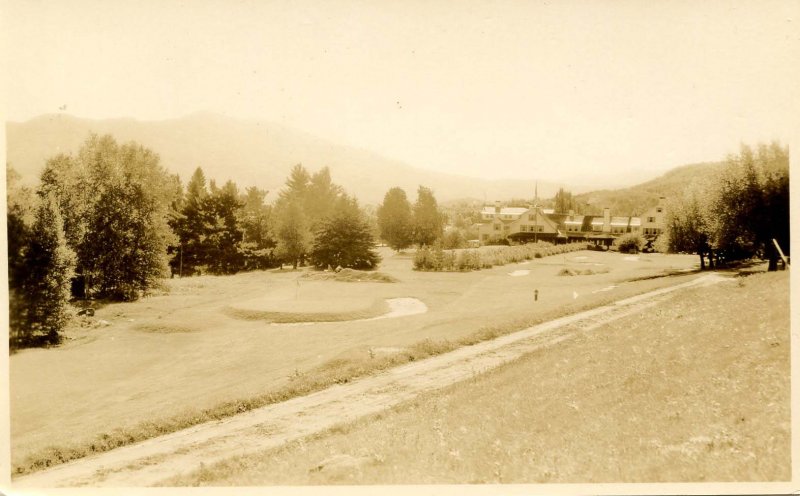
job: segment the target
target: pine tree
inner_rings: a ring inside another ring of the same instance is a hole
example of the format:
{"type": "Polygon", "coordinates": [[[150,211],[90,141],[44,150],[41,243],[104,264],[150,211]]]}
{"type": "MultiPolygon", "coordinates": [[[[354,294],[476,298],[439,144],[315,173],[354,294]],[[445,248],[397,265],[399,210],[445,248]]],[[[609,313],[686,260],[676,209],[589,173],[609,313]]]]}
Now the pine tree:
{"type": "Polygon", "coordinates": [[[325,167],[320,170],[311,176],[306,192],[305,205],[306,214],[310,222],[310,227],[313,233],[316,231],[318,226],[332,213],[342,192],[342,188],[332,182],[329,169],[325,167]]]}
{"type": "Polygon", "coordinates": [[[25,300],[23,305],[22,320],[17,328],[12,330],[10,337],[15,345],[32,344],[42,338],[48,343],[58,343],[60,333],[69,319],[68,303],[70,296],[70,282],[74,273],[75,259],[74,252],[67,246],[63,230],[63,222],[56,198],[47,194],[42,200],[36,213],[36,218],[32,227],[25,257],[26,273],[21,285],[25,300]]]}
{"type": "Polygon", "coordinates": [[[238,214],[242,204],[239,199],[238,189],[233,181],[228,181],[223,187],[215,190],[206,202],[205,209],[208,213],[208,221],[205,241],[207,249],[209,272],[216,274],[234,274],[243,268],[244,263],[242,254],[239,249],[243,234],[238,222],[238,214]]]}
{"type": "Polygon", "coordinates": [[[202,169],[198,167],[194,172],[186,188],[186,193],[181,203],[180,215],[173,216],[170,221],[170,226],[178,237],[177,250],[171,262],[173,273],[177,273],[182,276],[192,274],[208,263],[208,256],[206,252],[206,228],[209,218],[206,208],[209,195],[206,184],[206,179],[202,169]]]}
{"type": "Polygon", "coordinates": [[[343,195],[338,201],[333,213],[322,222],[317,232],[313,248],[311,252],[311,259],[316,268],[337,267],[367,270],[376,268],[380,260],[379,256],[374,250],[374,240],[370,227],[359,208],[355,199],[343,195]]]}
{"type": "Polygon", "coordinates": [[[32,226],[36,213],[33,194],[30,190],[19,185],[20,175],[6,163],[7,228],[8,272],[9,304],[9,328],[12,341],[24,337],[27,330],[27,302],[25,292],[25,284],[28,274],[26,263],[26,258],[32,235],[32,226]]]}
{"type": "Polygon", "coordinates": [[[267,191],[254,187],[249,187],[240,198],[242,206],[239,212],[239,221],[243,234],[242,242],[240,246],[245,270],[260,269],[265,269],[273,265],[273,250],[276,245],[270,227],[272,215],[272,209],[265,201],[267,191]]]}
{"type": "Polygon", "coordinates": [[[280,199],[276,207],[276,221],[274,226],[277,243],[276,251],[280,260],[291,263],[294,269],[299,266],[311,245],[311,234],[303,206],[299,199],[280,199]]]}
{"type": "Polygon", "coordinates": [[[289,262],[296,269],[302,262],[311,245],[313,234],[311,230],[312,220],[308,218],[307,209],[307,204],[310,176],[302,165],[296,164],[290,173],[285,186],[280,193],[274,209],[275,213],[274,236],[277,243],[276,251],[281,261],[289,262]]]}

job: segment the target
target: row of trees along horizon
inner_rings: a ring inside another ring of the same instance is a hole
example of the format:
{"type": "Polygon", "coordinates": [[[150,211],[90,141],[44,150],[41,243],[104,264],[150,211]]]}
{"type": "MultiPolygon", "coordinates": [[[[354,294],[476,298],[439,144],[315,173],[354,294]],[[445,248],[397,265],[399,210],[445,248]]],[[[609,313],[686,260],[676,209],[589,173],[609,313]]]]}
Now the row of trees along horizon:
{"type": "Polygon", "coordinates": [[[431,190],[420,185],[416,202],[412,209],[403,190],[393,187],[376,216],[332,181],[328,167],[311,174],[302,165],[296,164],[274,203],[266,203],[267,191],[251,186],[242,191],[230,180],[220,187],[198,167],[186,185],[160,165],[158,155],[134,142],[119,145],[112,136],[91,135],[75,155],[60,154],[47,160],[36,191],[19,184],[19,175],[7,164],[7,201],[10,314],[10,339],[13,347],[54,343],[70,317],[68,301],[73,297],[131,301],[156,289],[164,277],[203,274],[232,274],[242,271],[309,264],[319,268],[375,269],[381,259],[375,250],[379,224],[385,238],[396,249],[433,243],[442,237],[445,218],[431,190]],[[393,201],[401,196],[406,204],[393,201]]]}
{"type": "MultiPolygon", "coordinates": [[[[120,145],[112,137],[91,135],[75,155],[58,154],[47,161],[36,192],[19,184],[18,176],[7,163],[7,202],[10,312],[10,338],[12,347],[54,343],[71,316],[68,303],[73,296],[124,301],[134,300],[160,286],[160,280],[171,275],[232,274],[242,271],[309,264],[317,268],[375,269],[380,259],[374,248],[377,237],[397,251],[413,245],[435,245],[447,249],[464,247],[466,240],[478,237],[474,227],[481,213],[463,204],[450,208],[445,216],[431,190],[420,185],[413,206],[401,188],[390,188],[376,212],[363,207],[332,180],[327,167],[311,174],[300,164],[294,167],[274,203],[266,203],[267,191],[248,186],[243,193],[232,180],[219,187],[198,168],[184,188],[178,176],[169,174],[160,164],[158,155],[134,142],[120,145]]],[[[712,263],[757,254],[775,258],[770,240],[775,237],[788,251],[788,150],[776,143],[753,150],[743,146],[739,156],[729,156],[723,174],[712,188],[707,184],[688,189],[685,198],[674,199],[668,211],[667,236],[660,241],[665,250],[696,253],[712,263]]],[[[549,202],[562,211],[579,207],[570,193],[562,190],[549,202]]]]}

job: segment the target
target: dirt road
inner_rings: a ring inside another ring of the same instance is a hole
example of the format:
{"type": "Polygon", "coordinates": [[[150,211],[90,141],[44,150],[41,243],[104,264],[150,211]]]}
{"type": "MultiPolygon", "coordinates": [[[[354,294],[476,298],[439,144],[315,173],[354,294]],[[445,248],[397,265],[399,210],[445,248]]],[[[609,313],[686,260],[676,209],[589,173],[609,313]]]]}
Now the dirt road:
{"type": "Polygon", "coordinates": [[[177,432],[55,467],[13,480],[13,487],[112,486],[139,486],[158,485],[160,481],[230,457],[278,447],[286,443],[386,409],[426,392],[441,388],[497,367],[543,346],[549,346],[579,333],[595,329],[610,321],[638,312],[669,298],[671,293],[688,288],[718,283],[728,278],[710,273],[687,282],[618,301],[614,303],[554,320],[488,341],[392,369],[376,375],[277,404],[271,405],[219,421],[203,424],[177,432]]]}

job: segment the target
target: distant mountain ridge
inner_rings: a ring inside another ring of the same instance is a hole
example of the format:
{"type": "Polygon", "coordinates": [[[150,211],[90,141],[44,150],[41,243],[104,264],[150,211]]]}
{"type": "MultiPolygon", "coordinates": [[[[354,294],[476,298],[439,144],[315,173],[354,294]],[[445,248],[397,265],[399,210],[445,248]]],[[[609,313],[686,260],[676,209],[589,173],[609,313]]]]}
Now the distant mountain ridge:
{"type": "Polygon", "coordinates": [[[658,177],[634,186],[612,190],[608,189],[593,191],[575,195],[575,200],[582,204],[588,204],[587,213],[600,213],[604,207],[610,207],[612,215],[639,215],[657,204],[659,197],[676,198],[680,196],[687,186],[695,182],[711,181],[715,175],[723,166],[723,162],[704,162],[676,167],[658,177]]]}
{"type": "MultiPolygon", "coordinates": [[[[185,183],[197,167],[201,167],[207,177],[220,183],[233,179],[241,189],[255,185],[273,194],[282,187],[291,167],[299,162],[312,172],[326,166],[330,167],[333,180],[364,203],[380,203],[389,187],[401,186],[413,201],[419,184],[433,189],[438,199],[467,198],[486,198],[491,201],[498,198],[533,197],[534,181],[506,180],[487,180],[425,170],[360,149],[337,145],[303,132],[292,130],[276,124],[235,119],[215,114],[197,113],[182,118],[158,121],[141,121],[128,118],[100,120],[84,119],[65,114],[44,115],[22,123],[10,122],[6,124],[7,142],[7,162],[21,174],[23,182],[34,185],[47,159],[59,153],[76,153],[90,133],[111,134],[119,142],[135,141],[159,154],[162,164],[172,173],[177,173],[185,183]]],[[[560,185],[554,183],[538,182],[539,196],[553,196],[560,185]]]]}

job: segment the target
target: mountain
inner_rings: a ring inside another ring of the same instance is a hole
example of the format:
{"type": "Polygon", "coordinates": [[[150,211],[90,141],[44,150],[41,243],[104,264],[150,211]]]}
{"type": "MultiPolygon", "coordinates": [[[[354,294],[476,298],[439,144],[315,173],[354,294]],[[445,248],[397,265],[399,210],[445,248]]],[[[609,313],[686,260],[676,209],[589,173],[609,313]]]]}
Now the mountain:
{"type": "MultiPolygon", "coordinates": [[[[425,170],[361,149],[337,145],[305,133],[270,123],[236,119],[214,114],[200,113],[177,119],[157,121],[142,121],[131,119],[89,120],[62,114],[44,115],[22,123],[7,122],[7,162],[21,174],[23,183],[35,184],[47,159],[59,153],[75,153],[91,133],[113,135],[118,142],[136,141],[159,154],[162,163],[171,173],[178,173],[185,183],[197,167],[202,167],[207,178],[213,178],[219,184],[231,178],[242,188],[254,185],[274,193],[281,188],[292,166],[300,162],[312,172],[326,166],[330,167],[333,180],[365,203],[379,203],[388,189],[395,186],[403,187],[413,202],[418,184],[432,188],[440,201],[457,198],[486,198],[490,200],[517,197],[533,197],[534,184],[530,181],[508,180],[486,180],[425,170]]],[[[552,196],[558,188],[558,184],[538,182],[540,196],[552,196]]]]}
{"type": "Polygon", "coordinates": [[[679,197],[687,186],[695,182],[711,181],[724,164],[721,162],[707,162],[679,166],[658,177],[634,186],[620,189],[609,189],[593,191],[575,195],[575,200],[580,204],[589,206],[584,209],[585,213],[601,213],[604,207],[609,207],[613,215],[638,215],[657,204],[659,197],[673,198],[679,197]]]}

